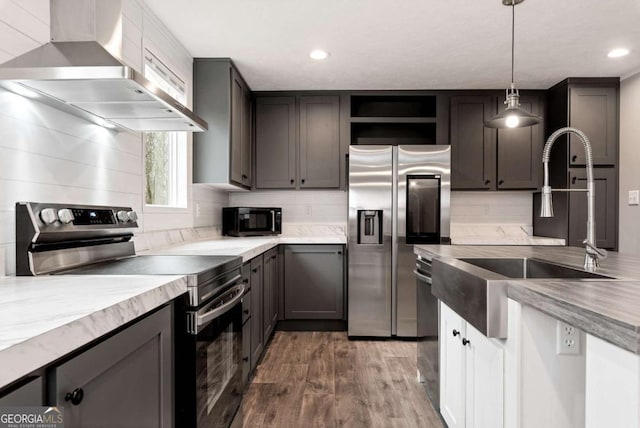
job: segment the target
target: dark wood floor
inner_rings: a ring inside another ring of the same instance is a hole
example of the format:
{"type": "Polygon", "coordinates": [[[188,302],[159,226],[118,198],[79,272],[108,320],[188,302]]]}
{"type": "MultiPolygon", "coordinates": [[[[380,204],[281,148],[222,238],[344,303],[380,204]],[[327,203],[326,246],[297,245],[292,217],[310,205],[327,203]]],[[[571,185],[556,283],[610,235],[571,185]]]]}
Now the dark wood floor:
{"type": "Polygon", "coordinates": [[[443,427],[429,401],[423,387],[416,379],[416,343],[401,341],[349,341],[345,332],[276,332],[262,363],[257,367],[256,374],[244,397],[242,407],[244,427],[390,427],[443,427]]]}

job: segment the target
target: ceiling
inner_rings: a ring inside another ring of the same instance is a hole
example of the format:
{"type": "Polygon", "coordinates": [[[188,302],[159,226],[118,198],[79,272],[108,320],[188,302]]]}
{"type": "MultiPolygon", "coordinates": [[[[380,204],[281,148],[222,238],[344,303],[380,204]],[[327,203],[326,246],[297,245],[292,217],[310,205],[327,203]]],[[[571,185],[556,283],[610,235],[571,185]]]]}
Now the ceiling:
{"type": "MultiPolygon", "coordinates": [[[[190,0],[144,0],[194,57],[231,57],[253,90],[459,89],[506,88],[510,80],[510,52],[511,8],[502,5],[499,0],[190,0]],[[309,59],[309,51],[319,47],[330,52],[329,58],[321,62],[309,59]]],[[[545,89],[566,77],[613,76],[626,77],[640,69],[640,0],[529,0],[515,7],[516,31],[515,79],[517,88],[545,89]],[[609,59],[606,54],[610,49],[622,46],[632,52],[624,58],[609,59]]]]}

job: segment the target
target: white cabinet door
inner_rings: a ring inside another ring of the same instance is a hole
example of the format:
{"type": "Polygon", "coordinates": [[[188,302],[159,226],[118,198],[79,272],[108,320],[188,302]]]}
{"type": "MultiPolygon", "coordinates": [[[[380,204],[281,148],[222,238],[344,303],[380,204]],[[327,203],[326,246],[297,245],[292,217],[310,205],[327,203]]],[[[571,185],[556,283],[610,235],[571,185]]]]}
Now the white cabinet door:
{"type": "Polygon", "coordinates": [[[466,372],[466,407],[465,412],[467,428],[502,428],[504,424],[503,402],[504,398],[504,350],[502,344],[497,339],[489,339],[469,324],[466,324],[466,335],[463,340],[465,344],[466,372]]]}
{"type": "Polygon", "coordinates": [[[440,411],[449,428],[465,427],[465,352],[465,348],[462,344],[462,338],[465,334],[465,321],[445,304],[440,303],[440,329],[439,333],[440,343],[440,411]]]}

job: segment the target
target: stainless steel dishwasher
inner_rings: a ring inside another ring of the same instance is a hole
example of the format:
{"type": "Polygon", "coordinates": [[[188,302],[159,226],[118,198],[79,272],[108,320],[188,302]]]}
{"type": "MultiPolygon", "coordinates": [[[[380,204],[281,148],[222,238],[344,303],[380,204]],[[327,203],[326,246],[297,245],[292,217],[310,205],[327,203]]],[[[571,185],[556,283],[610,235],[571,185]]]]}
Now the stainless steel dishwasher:
{"type": "Polygon", "coordinates": [[[417,356],[418,379],[422,383],[435,409],[439,410],[440,389],[439,384],[439,358],[438,327],[439,317],[437,299],[431,292],[431,261],[418,256],[416,262],[414,273],[416,277],[417,295],[417,331],[418,335],[417,356]]]}

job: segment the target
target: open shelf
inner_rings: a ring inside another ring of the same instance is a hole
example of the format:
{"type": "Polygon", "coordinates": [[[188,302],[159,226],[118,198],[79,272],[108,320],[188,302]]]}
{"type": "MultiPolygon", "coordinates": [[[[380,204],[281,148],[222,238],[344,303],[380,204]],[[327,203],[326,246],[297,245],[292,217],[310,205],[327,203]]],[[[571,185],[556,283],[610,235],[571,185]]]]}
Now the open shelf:
{"type": "Polygon", "coordinates": [[[420,123],[436,123],[436,117],[375,117],[351,117],[351,123],[397,123],[401,124],[420,123]]]}
{"type": "Polygon", "coordinates": [[[374,145],[400,145],[423,144],[436,144],[436,127],[435,123],[363,123],[351,122],[351,145],[361,145],[365,144],[374,145]]]}

